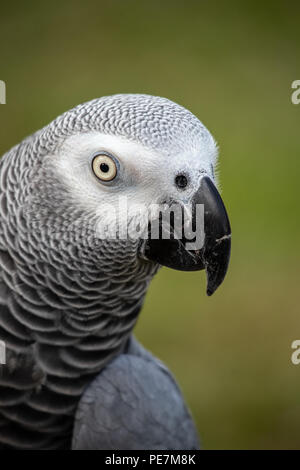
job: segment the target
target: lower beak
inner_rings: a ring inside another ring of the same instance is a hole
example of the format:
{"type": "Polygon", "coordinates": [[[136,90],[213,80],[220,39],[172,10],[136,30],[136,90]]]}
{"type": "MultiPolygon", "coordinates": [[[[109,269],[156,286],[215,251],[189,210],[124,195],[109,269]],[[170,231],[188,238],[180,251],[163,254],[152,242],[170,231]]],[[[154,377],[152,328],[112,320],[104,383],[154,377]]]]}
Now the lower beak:
{"type": "MultiPolygon", "coordinates": [[[[166,238],[161,225],[160,236],[155,239],[149,237],[146,241],[144,247],[144,255],[147,259],[152,260],[164,266],[183,271],[195,271],[205,269],[207,277],[207,295],[212,295],[225,278],[230,258],[231,240],[231,232],[230,225],[226,210],[220,195],[215,186],[210,178],[205,176],[201,179],[200,186],[192,200],[191,220],[194,232],[197,232],[197,213],[199,216],[199,212],[196,206],[204,208],[202,220],[204,223],[201,247],[191,248],[191,240],[183,236],[179,238],[174,237],[176,230],[173,230],[173,235],[166,238]]],[[[187,222],[183,219],[187,216],[183,211],[182,227],[187,222]]]]}

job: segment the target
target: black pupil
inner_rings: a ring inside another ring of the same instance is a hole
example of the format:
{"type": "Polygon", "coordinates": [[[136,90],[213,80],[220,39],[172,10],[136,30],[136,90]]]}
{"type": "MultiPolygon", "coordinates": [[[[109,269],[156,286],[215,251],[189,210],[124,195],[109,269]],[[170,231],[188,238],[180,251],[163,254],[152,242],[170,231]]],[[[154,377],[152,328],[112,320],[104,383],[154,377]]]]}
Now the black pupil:
{"type": "Polygon", "coordinates": [[[186,176],[182,174],[178,175],[177,175],[175,179],[175,183],[178,188],[182,188],[181,189],[186,187],[188,183],[188,181],[186,176]]]}
{"type": "Polygon", "coordinates": [[[107,173],[109,170],[109,165],[105,163],[101,163],[100,165],[100,169],[103,173],[107,173]]]}

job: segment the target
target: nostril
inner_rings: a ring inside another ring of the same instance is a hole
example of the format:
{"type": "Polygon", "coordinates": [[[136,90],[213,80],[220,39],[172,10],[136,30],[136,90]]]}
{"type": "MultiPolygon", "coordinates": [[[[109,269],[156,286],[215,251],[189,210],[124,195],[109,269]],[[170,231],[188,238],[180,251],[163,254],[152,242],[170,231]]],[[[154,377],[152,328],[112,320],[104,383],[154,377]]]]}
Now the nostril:
{"type": "Polygon", "coordinates": [[[175,177],[175,184],[178,188],[183,189],[188,185],[188,179],[184,174],[180,174],[175,177]]]}

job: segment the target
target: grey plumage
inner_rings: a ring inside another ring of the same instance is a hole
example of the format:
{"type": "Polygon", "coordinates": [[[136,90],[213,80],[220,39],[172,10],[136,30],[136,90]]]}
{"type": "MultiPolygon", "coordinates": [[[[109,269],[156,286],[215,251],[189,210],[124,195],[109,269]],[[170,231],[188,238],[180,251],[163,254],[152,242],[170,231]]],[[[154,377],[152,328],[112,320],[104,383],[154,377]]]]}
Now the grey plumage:
{"type": "Polygon", "coordinates": [[[104,369],[88,387],[80,401],[76,415],[74,430],[73,449],[122,450],[139,450],[143,449],[154,450],[188,450],[199,449],[199,442],[196,430],[188,410],[185,405],[177,385],[167,368],[159,361],[132,339],[125,354],[121,354],[104,369]]]}
{"type": "MultiPolygon", "coordinates": [[[[214,154],[214,140],[201,122],[187,110],[165,99],[144,95],[115,95],[94,100],[67,112],[8,152],[0,161],[0,339],[5,341],[7,346],[7,365],[3,366],[0,377],[0,447],[19,448],[68,448],[71,444],[74,417],[79,400],[87,386],[101,370],[117,356],[125,351],[150,281],[159,268],[158,263],[139,257],[140,240],[100,240],[94,230],[99,218],[92,209],[80,201],[72,185],[68,186],[54,164],[60,157],[61,148],[68,137],[87,134],[91,132],[103,135],[116,135],[130,142],[138,142],[146,149],[159,152],[170,159],[176,148],[176,155],[187,151],[187,142],[191,153],[204,146],[214,154]]],[[[160,375],[165,373],[157,361],[148,361],[150,371],[158,370],[160,375]]],[[[131,368],[129,358],[122,358],[116,365],[131,368]]],[[[214,172],[210,161],[205,171],[214,172]]],[[[108,367],[104,380],[109,377],[108,367]]],[[[181,413],[186,413],[183,403],[181,413]]],[[[179,394],[175,401],[180,402],[179,394]]]]}

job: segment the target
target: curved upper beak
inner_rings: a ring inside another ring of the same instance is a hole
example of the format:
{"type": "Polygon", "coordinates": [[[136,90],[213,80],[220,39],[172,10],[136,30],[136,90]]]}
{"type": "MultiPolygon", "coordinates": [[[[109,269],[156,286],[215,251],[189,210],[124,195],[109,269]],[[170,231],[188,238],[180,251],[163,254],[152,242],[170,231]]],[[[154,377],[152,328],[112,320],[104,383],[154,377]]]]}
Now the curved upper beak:
{"type": "Polygon", "coordinates": [[[155,238],[149,236],[144,245],[144,255],[147,259],[155,261],[160,264],[174,269],[186,271],[193,271],[205,269],[207,277],[207,294],[211,296],[225,278],[230,258],[231,242],[231,229],[226,210],[220,195],[212,181],[209,177],[205,176],[200,180],[200,186],[192,198],[189,220],[187,220],[186,211],[182,210],[182,217],[179,223],[182,229],[182,236],[178,236],[178,228],[176,224],[177,217],[171,217],[171,228],[165,230],[160,217],[160,230],[159,237],[155,238]],[[188,225],[193,227],[193,240],[190,233],[187,237],[184,227],[188,225]],[[169,230],[169,237],[165,235],[169,230]]]}

